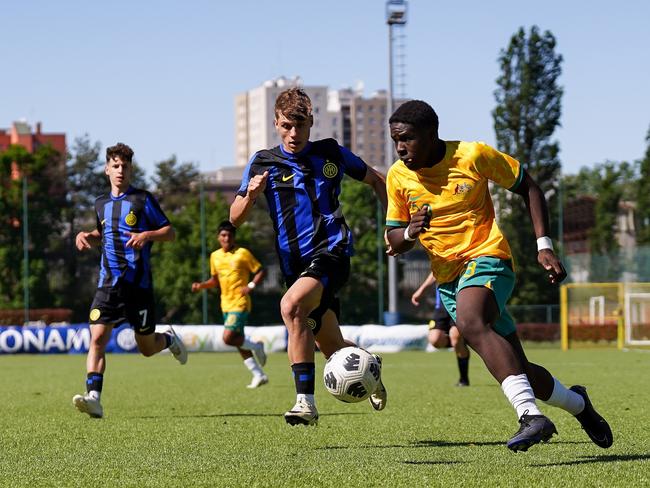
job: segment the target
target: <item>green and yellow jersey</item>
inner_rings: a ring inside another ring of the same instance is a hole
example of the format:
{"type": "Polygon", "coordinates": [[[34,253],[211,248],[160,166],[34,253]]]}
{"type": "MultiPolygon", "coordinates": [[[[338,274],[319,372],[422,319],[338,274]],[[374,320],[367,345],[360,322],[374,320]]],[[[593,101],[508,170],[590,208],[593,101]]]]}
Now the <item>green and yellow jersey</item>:
{"type": "Polygon", "coordinates": [[[257,273],[262,267],[259,261],[247,249],[240,247],[236,247],[226,253],[222,248],[211,253],[210,258],[210,265],[211,275],[218,277],[221,294],[221,308],[224,313],[232,312],[251,311],[251,300],[249,295],[242,295],[241,288],[247,286],[252,274],[257,273]]]}
{"type": "Polygon", "coordinates": [[[517,160],[481,142],[446,141],[446,152],[443,159],[432,167],[412,171],[400,160],[396,161],[389,170],[387,177],[388,206],[386,226],[401,227],[407,226],[413,214],[426,204],[431,208],[432,214],[429,229],[420,233],[419,240],[430,258],[432,271],[439,284],[454,280],[468,261],[479,256],[491,256],[503,259],[511,259],[512,255],[509,245],[496,223],[494,209],[488,186],[488,180],[511,190],[515,190],[523,178],[524,172],[517,160]]]}

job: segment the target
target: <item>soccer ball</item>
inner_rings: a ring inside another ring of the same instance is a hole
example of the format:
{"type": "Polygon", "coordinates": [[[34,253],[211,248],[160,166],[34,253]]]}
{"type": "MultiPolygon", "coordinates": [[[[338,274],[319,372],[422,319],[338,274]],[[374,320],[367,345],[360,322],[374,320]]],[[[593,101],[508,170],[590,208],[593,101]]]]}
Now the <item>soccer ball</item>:
{"type": "Polygon", "coordinates": [[[358,347],[347,347],[337,351],[327,360],[324,370],[324,383],[327,390],[338,400],[348,403],[355,403],[367,399],[375,390],[380,378],[380,365],[375,357],[365,350],[358,347]]]}

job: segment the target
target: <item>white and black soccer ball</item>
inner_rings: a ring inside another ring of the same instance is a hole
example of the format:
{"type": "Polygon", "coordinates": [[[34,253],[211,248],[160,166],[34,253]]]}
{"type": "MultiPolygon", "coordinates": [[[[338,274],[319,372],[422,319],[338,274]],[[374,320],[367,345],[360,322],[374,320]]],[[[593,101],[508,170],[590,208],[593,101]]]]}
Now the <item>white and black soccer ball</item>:
{"type": "Polygon", "coordinates": [[[375,390],[380,378],[380,364],[374,356],[365,350],[358,347],[347,347],[337,351],[327,360],[324,370],[324,383],[327,390],[338,400],[348,403],[355,403],[367,399],[375,390]]]}

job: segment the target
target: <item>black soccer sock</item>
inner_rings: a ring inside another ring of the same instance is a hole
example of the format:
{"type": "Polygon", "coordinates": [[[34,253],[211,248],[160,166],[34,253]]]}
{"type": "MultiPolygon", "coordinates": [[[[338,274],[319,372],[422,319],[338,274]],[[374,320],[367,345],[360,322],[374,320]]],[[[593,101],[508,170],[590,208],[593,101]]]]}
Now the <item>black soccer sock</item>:
{"type": "Polygon", "coordinates": [[[92,372],[87,374],[86,387],[87,392],[94,391],[102,392],[103,384],[103,373],[98,373],[92,372]]]}
{"type": "Polygon", "coordinates": [[[315,390],[315,362],[310,362],[308,363],[296,363],[291,366],[293,373],[295,382],[296,392],[298,394],[309,394],[313,395],[315,390]]]}
{"type": "Polygon", "coordinates": [[[457,357],[458,367],[460,375],[460,380],[469,383],[468,374],[469,354],[467,357],[463,358],[457,357]]]}

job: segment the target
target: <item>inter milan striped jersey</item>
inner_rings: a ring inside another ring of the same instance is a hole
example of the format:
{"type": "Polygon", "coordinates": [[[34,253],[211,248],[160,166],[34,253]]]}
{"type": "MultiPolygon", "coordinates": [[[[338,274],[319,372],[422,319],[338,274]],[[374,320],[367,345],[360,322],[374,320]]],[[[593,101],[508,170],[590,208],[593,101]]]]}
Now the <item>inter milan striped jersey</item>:
{"type": "Polygon", "coordinates": [[[140,232],[159,229],[170,224],[154,196],[147,191],[131,187],[120,197],[114,197],[110,192],[97,198],[95,204],[97,219],[97,227],[102,237],[102,251],[98,287],[114,286],[120,278],[144,288],[152,288],[150,261],[150,256],[152,245],[151,241],[147,242],[141,250],[125,247],[130,237],[125,232],[140,232]]]}
{"type": "Polygon", "coordinates": [[[282,146],[257,152],[250,160],[245,170],[238,195],[245,196],[250,179],[256,175],[269,171],[266,187],[264,191],[276,235],[276,247],[284,276],[290,276],[296,274],[304,262],[323,251],[344,255],[353,255],[352,236],[343,216],[338,199],[344,174],[360,181],[365,178],[367,170],[365,162],[332,139],[309,142],[301,152],[295,154],[286,152],[282,146]]]}

